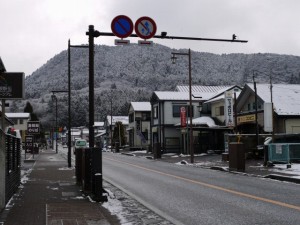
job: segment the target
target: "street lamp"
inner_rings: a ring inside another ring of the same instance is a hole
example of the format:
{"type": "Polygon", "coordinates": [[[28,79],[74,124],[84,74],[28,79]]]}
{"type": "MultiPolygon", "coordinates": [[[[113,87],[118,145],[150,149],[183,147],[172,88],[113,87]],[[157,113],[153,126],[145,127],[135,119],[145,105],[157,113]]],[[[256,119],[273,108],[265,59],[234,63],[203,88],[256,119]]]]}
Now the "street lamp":
{"type": "Polygon", "coordinates": [[[56,141],[56,153],[58,153],[58,149],[57,136],[57,98],[55,94],[52,94],[51,99],[52,97],[52,101],[55,101],[56,109],[56,114],[55,119],[56,117],[55,122],[55,128],[54,131],[55,129],[56,139],[55,137],[56,141]]]}
{"type": "Polygon", "coordinates": [[[176,55],[183,55],[188,56],[189,62],[189,115],[190,119],[189,126],[190,130],[189,137],[190,135],[190,140],[189,144],[190,144],[191,163],[194,163],[194,155],[193,138],[193,126],[192,121],[193,113],[192,100],[192,87],[191,66],[191,51],[189,48],[188,53],[184,53],[172,52],[172,55],[171,60],[172,58],[172,63],[175,64],[177,59],[176,55]]]}
{"type": "Polygon", "coordinates": [[[88,46],[80,45],[71,45],[70,38],[68,41],[68,92],[68,130],[68,167],[71,167],[71,48],[88,48],[88,46]]]}

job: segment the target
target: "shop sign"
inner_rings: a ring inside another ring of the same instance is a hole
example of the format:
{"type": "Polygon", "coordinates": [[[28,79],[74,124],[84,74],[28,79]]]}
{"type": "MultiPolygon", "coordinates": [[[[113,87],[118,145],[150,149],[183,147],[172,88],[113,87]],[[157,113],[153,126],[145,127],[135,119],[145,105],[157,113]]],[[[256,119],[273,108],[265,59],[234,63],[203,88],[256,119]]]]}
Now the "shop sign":
{"type": "Polygon", "coordinates": [[[249,115],[241,116],[237,117],[237,122],[240,123],[254,122],[255,120],[255,114],[253,114],[249,115]]]}

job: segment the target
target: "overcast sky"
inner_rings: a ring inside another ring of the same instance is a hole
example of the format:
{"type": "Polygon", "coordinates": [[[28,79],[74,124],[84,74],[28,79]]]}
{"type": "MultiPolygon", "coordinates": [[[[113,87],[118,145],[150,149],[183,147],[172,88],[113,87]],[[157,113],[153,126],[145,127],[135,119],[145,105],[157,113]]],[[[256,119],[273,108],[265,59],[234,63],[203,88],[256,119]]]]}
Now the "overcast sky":
{"type": "MultiPolygon", "coordinates": [[[[71,45],[88,44],[88,38],[85,34],[89,25],[94,25],[95,29],[104,32],[111,32],[111,22],[117,15],[127,15],[134,22],[142,16],[149,16],[156,22],[158,35],[164,30],[171,36],[180,36],[210,38],[231,39],[233,33],[241,40],[248,40],[248,44],[219,42],[170,40],[153,39],[154,43],[159,43],[174,48],[190,48],[194,51],[217,53],[271,53],[300,55],[300,0],[0,0],[0,7],[1,11],[0,16],[1,31],[0,36],[0,56],[8,72],[25,72],[25,75],[29,75],[45,63],[51,58],[62,51],[67,49],[68,39],[71,39],[71,45]]],[[[100,37],[95,39],[95,44],[114,45],[114,37],[100,37]]],[[[131,43],[137,43],[138,38],[131,38],[131,43]]]]}

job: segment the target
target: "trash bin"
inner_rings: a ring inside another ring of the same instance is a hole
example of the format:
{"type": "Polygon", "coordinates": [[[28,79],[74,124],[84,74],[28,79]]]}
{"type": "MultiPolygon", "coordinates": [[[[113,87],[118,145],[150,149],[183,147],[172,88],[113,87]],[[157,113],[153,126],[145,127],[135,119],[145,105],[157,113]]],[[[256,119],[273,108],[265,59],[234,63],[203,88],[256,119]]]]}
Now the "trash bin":
{"type": "Polygon", "coordinates": [[[102,153],[101,149],[97,148],[91,148],[91,181],[92,191],[91,195],[93,200],[98,201],[107,201],[107,198],[104,194],[103,196],[104,191],[103,187],[102,164],[102,153]]]}
{"type": "Polygon", "coordinates": [[[242,172],[245,171],[245,156],[244,143],[234,142],[233,143],[229,143],[229,170],[240,171],[242,172]]]}
{"type": "Polygon", "coordinates": [[[86,149],[82,149],[82,190],[87,193],[91,191],[91,149],[87,148],[86,149]]]}
{"type": "Polygon", "coordinates": [[[83,184],[82,183],[82,150],[84,149],[75,149],[75,169],[76,183],[79,185],[83,184]]]}

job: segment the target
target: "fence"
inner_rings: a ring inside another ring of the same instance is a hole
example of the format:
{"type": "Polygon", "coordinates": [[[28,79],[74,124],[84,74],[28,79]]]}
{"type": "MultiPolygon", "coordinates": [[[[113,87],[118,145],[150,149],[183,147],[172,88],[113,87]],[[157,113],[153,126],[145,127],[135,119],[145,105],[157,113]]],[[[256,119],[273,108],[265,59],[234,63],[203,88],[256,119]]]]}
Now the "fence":
{"type": "Polygon", "coordinates": [[[279,143],[275,144],[269,144],[268,151],[269,161],[274,162],[288,163],[300,161],[300,143],[279,143]]]}
{"type": "Polygon", "coordinates": [[[7,203],[9,200],[17,190],[20,184],[21,176],[21,139],[8,134],[6,134],[5,141],[6,158],[5,185],[5,202],[7,203]]]}

